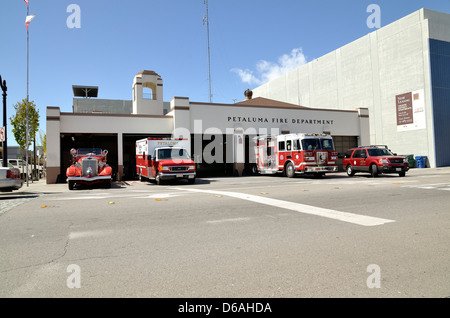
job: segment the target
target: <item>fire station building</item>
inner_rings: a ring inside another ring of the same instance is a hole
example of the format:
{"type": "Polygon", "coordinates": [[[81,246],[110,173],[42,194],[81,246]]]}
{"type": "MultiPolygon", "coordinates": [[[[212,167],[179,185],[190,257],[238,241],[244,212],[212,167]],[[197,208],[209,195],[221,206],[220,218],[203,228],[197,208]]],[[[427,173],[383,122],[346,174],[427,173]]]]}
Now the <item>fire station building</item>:
{"type": "Polygon", "coordinates": [[[332,109],[310,108],[287,102],[282,102],[262,97],[253,98],[250,90],[245,92],[245,100],[232,104],[205,103],[192,101],[186,97],[173,97],[170,102],[163,102],[163,78],[155,72],[146,70],[138,73],[133,80],[133,100],[115,100],[97,99],[99,87],[73,86],[74,97],[73,112],[61,112],[60,107],[47,107],[46,121],[47,125],[47,183],[66,182],[65,171],[71,162],[70,149],[91,147],[108,149],[108,163],[113,167],[115,180],[131,180],[136,177],[135,148],[135,141],[147,137],[181,137],[190,139],[191,146],[188,150],[197,164],[199,177],[203,174],[222,175],[242,175],[249,172],[253,154],[252,143],[253,137],[260,135],[286,133],[327,133],[333,136],[337,152],[342,154],[350,147],[370,143],[369,112],[367,108],[359,107],[352,109],[332,109]]]}

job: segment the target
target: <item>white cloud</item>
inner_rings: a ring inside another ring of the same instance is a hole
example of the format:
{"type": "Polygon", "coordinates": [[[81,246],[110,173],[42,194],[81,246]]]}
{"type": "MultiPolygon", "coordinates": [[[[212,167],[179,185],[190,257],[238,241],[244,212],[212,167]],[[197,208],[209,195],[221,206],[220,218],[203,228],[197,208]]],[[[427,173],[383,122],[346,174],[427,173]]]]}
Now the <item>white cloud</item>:
{"type": "Polygon", "coordinates": [[[261,85],[281,76],[282,75],[297,68],[302,65],[306,64],[307,62],[306,58],[303,52],[302,48],[294,48],[289,54],[285,54],[278,58],[278,62],[272,62],[261,60],[256,64],[256,72],[248,69],[244,69],[234,68],[231,71],[235,73],[240,77],[242,82],[252,85],[261,85]]]}

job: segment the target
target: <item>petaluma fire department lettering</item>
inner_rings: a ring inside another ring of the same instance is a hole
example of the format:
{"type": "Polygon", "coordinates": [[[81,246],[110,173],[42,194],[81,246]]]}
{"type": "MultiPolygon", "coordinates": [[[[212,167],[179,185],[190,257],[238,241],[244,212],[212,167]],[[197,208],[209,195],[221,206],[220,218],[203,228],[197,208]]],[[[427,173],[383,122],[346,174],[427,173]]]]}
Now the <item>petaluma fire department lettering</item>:
{"type": "Polygon", "coordinates": [[[255,117],[240,117],[242,116],[234,117],[230,117],[230,115],[228,118],[228,122],[244,122],[263,123],[269,123],[268,119],[267,118],[255,117]]]}
{"type": "Polygon", "coordinates": [[[272,118],[262,117],[255,117],[233,116],[228,116],[227,120],[228,122],[243,123],[282,123],[286,124],[290,123],[295,124],[305,124],[328,125],[333,125],[335,120],[327,119],[313,119],[291,118],[293,119],[273,117],[272,118]]]}

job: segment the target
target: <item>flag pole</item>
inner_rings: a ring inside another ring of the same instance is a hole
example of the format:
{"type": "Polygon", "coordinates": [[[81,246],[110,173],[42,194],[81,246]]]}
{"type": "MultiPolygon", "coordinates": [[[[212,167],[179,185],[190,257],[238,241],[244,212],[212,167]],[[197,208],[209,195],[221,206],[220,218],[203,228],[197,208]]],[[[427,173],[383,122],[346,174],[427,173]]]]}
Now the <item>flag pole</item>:
{"type": "MultiPolygon", "coordinates": [[[[26,178],[27,188],[29,185],[29,181],[28,160],[28,124],[29,94],[29,29],[27,25],[27,95],[26,116],[26,165],[26,178]]],[[[27,18],[29,15],[29,4],[27,1],[27,18]]]]}

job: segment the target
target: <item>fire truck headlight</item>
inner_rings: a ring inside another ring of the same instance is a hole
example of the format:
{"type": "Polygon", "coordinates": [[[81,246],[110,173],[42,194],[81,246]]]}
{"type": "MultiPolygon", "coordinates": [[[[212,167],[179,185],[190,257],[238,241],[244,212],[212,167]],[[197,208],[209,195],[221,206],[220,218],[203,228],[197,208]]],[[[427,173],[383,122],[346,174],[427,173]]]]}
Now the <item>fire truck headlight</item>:
{"type": "Polygon", "coordinates": [[[167,171],[165,172],[170,171],[170,168],[167,166],[159,166],[158,169],[160,171],[167,171]]]}
{"type": "Polygon", "coordinates": [[[187,169],[191,170],[195,170],[195,166],[193,165],[187,167],[189,168],[187,169]]]}
{"type": "Polygon", "coordinates": [[[387,159],[380,159],[380,161],[379,162],[383,164],[388,164],[389,163],[387,159]]]}

